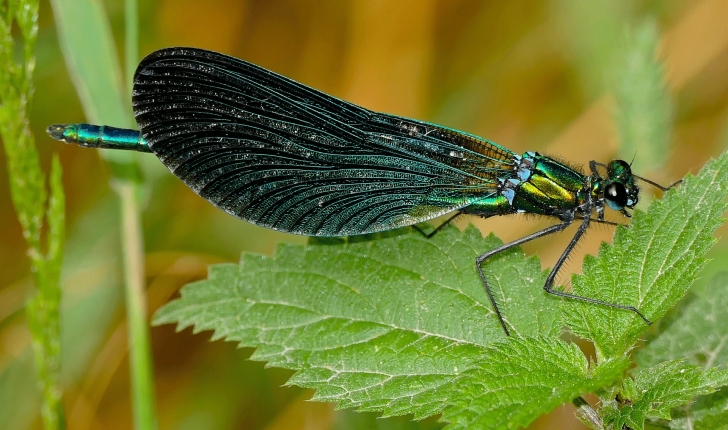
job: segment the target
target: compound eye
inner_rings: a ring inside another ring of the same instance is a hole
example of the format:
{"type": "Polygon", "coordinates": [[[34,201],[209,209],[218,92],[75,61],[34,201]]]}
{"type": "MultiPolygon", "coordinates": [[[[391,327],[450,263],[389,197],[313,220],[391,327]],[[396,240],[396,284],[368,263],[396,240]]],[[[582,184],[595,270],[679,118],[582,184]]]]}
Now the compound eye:
{"type": "Polygon", "coordinates": [[[604,198],[607,204],[611,209],[616,210],[622,210],[627,204],[628,198],[626,190],[623,184],[615,182],[609,184],[605,187],[604,198]]]}
{"type": "Polygon", "coordinates": [[[631,169],[629,164],[622,160],[612,160],[607,167],[607,171],[609,178],[614,179],[631,175],[631,169]]]}

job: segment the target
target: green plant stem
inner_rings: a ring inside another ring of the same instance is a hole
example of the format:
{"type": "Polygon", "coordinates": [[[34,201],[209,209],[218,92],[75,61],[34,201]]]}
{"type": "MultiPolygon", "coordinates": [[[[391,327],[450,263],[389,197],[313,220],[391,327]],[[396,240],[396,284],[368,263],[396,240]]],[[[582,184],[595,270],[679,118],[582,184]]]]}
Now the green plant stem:
{"type": "MultiPolygon", "coordinates": [[[[136,174],[138,166],[134,158],[131,164],[120,166],[122,175],[116,175],[113,187],[119,196],[121,205],[121,234],[124,258],[125,294],[128,328],[128,340],[130,348],[130,367],[133,411],[135,428],[139,430],[151,430],[157,428],[152,357],[151,352],[145,284],[144,252],[138,195],[140,186],[136,174]]],[[[138,4],[136,0],[125,0],[125,71],[127,87],[126,93],[130,95],[133,82],[133,77],[138,61],[138,4]]]]}
{"type": "MultiPolygon", "coordinates": [[[[131,84],[134,69],[138,60],[138,10],[136,0],[128,0],[125,6],[126,13],[125,62],[126,76],[122,75],[107,15],[100,0],[51,0],[64,56],[89,122],[126,127],[133,125],[129,114],[130,88],[122,83],[131,84]],[[78,31],[78,23],[84,23],[84,31],[78,31]]],[[[139,169],[134,154],[118,151],[105,151],[100,154],[109,164],[112,170],[113,185],[120,198],[122,239],[124,251],[124,267],[126,295],[127,319],[129,328],[130,366],[134,420],[137,429],[155,429],[157,425],[154,410],[154,396],[151,359],[144,286],[144,264],[140,214],[137,197],[140,186],[139,169]]]]}
{"type": "Polygon", "coordinates": [[[148,313],[146,299],[143,250],[143,244],[137,194],[138,187],[132,180],[125,180],[116,182],[114,187],[120,198],[121,209],[123,256],[124,254],[125,293],[128,327],[128,336],[130,348],[130,362],[133,410],[136,429],[153,429],[157,428],[155,409],[153,377],[153,369],[151,357],[150,336],[147,320],[148,313]]]}
{"type": "Polygon", "coordinates": [[[580,419],[592,428],[598,430],[604,429],[603,422],[597,411],[581,396],[576,398],[572,402],[577,409],[576,414],[580,419]]]}

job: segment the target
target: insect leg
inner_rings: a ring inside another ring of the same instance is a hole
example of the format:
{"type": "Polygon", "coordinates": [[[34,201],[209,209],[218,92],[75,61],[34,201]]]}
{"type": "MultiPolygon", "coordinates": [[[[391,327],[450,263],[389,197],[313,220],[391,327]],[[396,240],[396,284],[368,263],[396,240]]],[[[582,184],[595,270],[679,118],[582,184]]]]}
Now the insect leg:
{"type": "MultiPolygon", "coordinates": [[[[629,224],[623,224],[615,222],[604,220],[600,220],[597,218],[590,218],[590,222],[593,222],[607,225],[616,226],[624,226],[628,228],[629,224]]],[[[579,219],[584,219],[584,217],[578,215],[574,218],[579,219]]]]}
{"type": "Polygon", "coordinates": [[[425,238],[429,239],[435,235],[439,231],[447,225],[451,223],[453,220],[463,214],[460,212],[458,212],[448,218],[442,223],[429,233],[425,233],[417,224],[411,226],[421,233],[425,238]]]}
{"type": "Polygon", "coordinates": [[[565,229],[572,221],[567,221],[546,228],[495,248],[483,254],[476,258],[476,266],[482,282],[488,296],[493,306],[493,308],[506,335],[510,337],[510,333],[506,325],[493,294],[488,283],[482,268],[482,263],[489,258],[516,246],[518,246],[535,239],[546,236],[565,229]]]}
{"type": "Polygon", "coordinates": [[[549,274],[546,281],[544,288],[547,293],[562,297],[579,300],[590,303],[631,311],[635,313],[649,325],[652,323],[637,309],[633,306],[624,305],[606,302],[601,300],[591,298],[553,289],[553,283],[558,272],[577,243],[581,238],[589,226],[590,218],[585,217],[571,241],[562,254],[549,274]]]}
{"type": "Polygon", "coordinates": [[[597,165],[606,169],[607,167],[605,164],[597,162],[598,161],[592,160],[589,163],[590,169],[593,174],[597,176],[601,177],[597,169],[597,165]]]}
{"type": "Polygon", "coordinates": [[[666,187],[658,184],[657,183],[642,177],[635,175],[633,175],[634,177],[651,185],[663,191],[667,191],[678,185],[682,183],[682,180],[679,180],[673,183],[666,187]]]}

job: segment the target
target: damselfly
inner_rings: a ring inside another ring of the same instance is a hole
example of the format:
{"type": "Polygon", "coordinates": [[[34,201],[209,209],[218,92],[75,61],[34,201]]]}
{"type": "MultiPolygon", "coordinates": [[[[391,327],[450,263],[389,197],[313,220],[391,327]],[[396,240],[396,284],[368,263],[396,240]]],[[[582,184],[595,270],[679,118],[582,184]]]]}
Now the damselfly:
{"type": "Polygon", "coordinates": [[[605,206],[625,214],[638,203],[639,189],[634,180],[642,180],[663,190],[669,189],[633,174],[629,164],[619,159],[604,165],[592,160],[588,176],[561,162],[535,152],[518,155],[486,139],[430,123],[374,112],[328,95],[247,62],[214,52],[190,48],[169,48],[152,53],[141,62],[134,77],[133,108],[139,131],[84,124],[52,125],[47,130],[53,138],[87,147],[123,149],[154,153],[180,180],[214,205],[243,220],[275,230],[310,236],[341,236],[371,233],[413,225],[451,213],[486,217],[523,213],[555,217],[558,223],[482,254],[476,260],[477,270],[502,327],[508,336],[509,330],[482,269],[483,261],[508,249],[564,229],[577,219],[580,226],[548,276],[544,288],[550,294],[631,311],[650,324],[649,320],[633,305],[610,303],[553,288],[555,276],[592,222],[604,223],[605,206]]]}

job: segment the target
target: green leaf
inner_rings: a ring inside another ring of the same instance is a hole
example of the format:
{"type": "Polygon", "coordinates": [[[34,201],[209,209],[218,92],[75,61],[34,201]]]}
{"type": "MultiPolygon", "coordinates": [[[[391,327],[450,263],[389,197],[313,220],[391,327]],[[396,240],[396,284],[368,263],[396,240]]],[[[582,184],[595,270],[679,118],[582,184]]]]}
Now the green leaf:
{"type": "Polygon", "coordinates": [[[728,372],[715,369],[704,370],[697,366],[687,364],[680,360],[674,360],[643,369],[636,374],[634,379],[628,378],[624,380],[623,388],[619,396],[619,405],[614,408],[605,408],[605,423],[610,424],[611,428],[621,429],[624,425],[636,430],[642,430],[646,419],[653,418],[670,419],[670,409],[689,403],[697,396],[714,392],[717,388],[728,383],[728,372]]]}
{"type": "Polygon", "coordinates": [[[691,407],[690,412],[681,411],[681,418],[677,426],[670,426],[673,428],[696,430],[724,430],[728,429],[728,388],[724,387],[720,391],[710,395],[701,397],[691,407]]]}
{"type": "Polygon", "coordinates": [[[337,410],[334,415],[331,430],[438,430],[444,427],[442,424],[438,423],[433,419],[418,421],[413,421],[405,417],[394,417],[383,419],[374,413],[360,413],[349,410],[337,410]]]}
{"type": "MultiPolygon", "coordinates": [[[[724,154],[719,158],[709,162],[696,177],[688,176],[683,183],[666,193],[663,199],[652,203],[647,212],[636,211],[628,228],[618,228],[612,245],[603,244],[597,257],[586,256],[583,266],[583,274],[573,277],[573,291],[577,294],[610,302],[635,306],[651,321],[658,321],[682,298],[706,260],[705,254],[715,241],[713,234],[722,221],[728,189],[728,155],[724,154]]],[[[598,359],[625,355],[649,327],[633,312],[585,303],[570,301],[569,306],[564,306],[565,322],[573,333],[595,342],[598,359]]]]}
{"type": "MultiPolygon", "coordinates": [[[[243,254],[240,265],[220,265],[211,267],[209,279],[184,287],[181,298],[165,306],[155,316],[155,324],[178,322],[180,329],[194,324],[195,330],[214,330],[214,339],[222,338],[258,348],[251,358],[298,371],[288,383],[318,389],[313,400],[337,402],[341,406],[393,415],[412,414],[418,419],[441,412],[463,381],[480,384],[472,375],[459,381],[470,369],[493,373],[503,366],[501,358],[491,359],[489,353],[500,357],[509,353],[486,346],[507,340],[493,313],[474,266],[476,256],[500,244],[493,236],[484,239],[473,226],[462,233],[450,226],[429,240],[414,231],[400,231],[373,238],[315,241],[307,247],[280,245],[274,258],[243,254]]],[[[544,274],[535,258],[527,259],[516,249],[488,263],[485,269],[514,334],[555,337],[559,332],[558,301],[543,293],[544,274]]],[[[577,382],[587,381],[588,366],[580,351],[561,342],[529,339],[525,345],[535,351],[550,350],[555,358],[565,350],[572,355],[579,353],[578,367],[565,379],[578,374],[577,382]]],[[[548,410],[532,395],[531,418],[548,410]]],[[[560,392],[565,402],[583,392],[566,389],[560,392]]],[[[514,360],[512,372],[524,372],[519,360],[514,360]]],[[[551,379],[544,379],[541,384],[553,390],[551,379]]],[[[524,386],[516,386],[525,393],[531,392],[524,386]]],[[[523,375],[536,379],[540,375],[523,375]]]]}
{"type": "MultiPolygon", "coordinates": [[[[706,289],[699,291],[693,291],[686,306],[682,307],[677,314],[660,322],[656,336],[643,348],[638,351],[635,357],[640,368],[646,368],[668,360],[683,358],[689,363],[708,369],[728,364],[728,334],[724,323],[728,320],[728,272],[721,272],[712,278],[706,289]]],[[[714,429],[718,428],[716,423],[723,423],[723,428],[728,428],[728,388],[705,397],[698,398],[696,402],[688,407],[677,410],[673,414],[675,420],[670,423],[671,428],[697,428],[714,429]]]]}
{"type": "Polygon", "coordinates": [[[728,429],[728,387],[724,386],[721,390],[711,394],[698,397],[695,402],[683,408],[679,408],[673,411],[673,421],[669,422],[669,427],[673,429],[696,430],[724,430],[728,429]]]}
{"type": "Polygon", "coordinates": [[[659,323],[656,336],[643,348],[638,351],[635,357],[640,367],[652,366],[663,361],[684,358],[690,363],[707,369],[728,363],[728,334],[725,323],[728,319],[728,272],[720,272],[713,277],[705,290],[692,292],[685,306],[674,316],[659,323]]]}
{"type": "Polygon", "coordinates": [[[470,370],[460,377],[455,385],[452,399],[454,406],[443,411],[443,419],[453,424],[448,429],[486,428],[491,429],[516,429],[527,425],[544,413],[587,392],[593,392],[604,386],[612,383],[620,377],[629,364],[626,357],[605,361],[591,371],[585,357],[576,345],[553,339],[527,339],[519,338],[507,343],[500,343],[489,349],[478,367],[470,370]]]}

